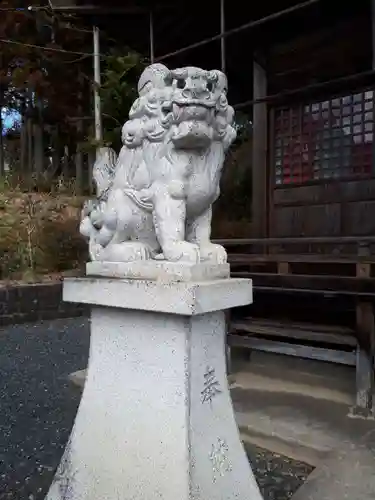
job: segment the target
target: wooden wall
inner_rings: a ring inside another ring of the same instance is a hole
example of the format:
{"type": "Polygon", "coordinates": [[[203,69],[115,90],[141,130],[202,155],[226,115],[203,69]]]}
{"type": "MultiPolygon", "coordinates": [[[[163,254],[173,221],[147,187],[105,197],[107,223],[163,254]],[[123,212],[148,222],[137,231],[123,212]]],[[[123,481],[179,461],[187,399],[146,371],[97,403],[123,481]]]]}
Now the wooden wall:
{"type": "MultiPolygon", "coordinates": [[[[254,116],[254,150],[259,156],[253,156],[253,169],[264,168],[259,159],[263,148],[263,157],[267,157],[266,166],[267,174],[254,174],[254,212],[259,218],[258,229],[254,237],[265,237],[367,236],[375,234],[375,136],[374,123],[375,113],[373,89],[375,85],[366,83],[366,87],[354,86],[350,75],[372,70],[371,27],[370,2],[366,2],[367,10],[359,12],[350,20],[340,21],[329,30],[316,31],[280,47],[268,48],[266,70],[267,95],[271,96],[265,112],[258,103],[259,117],[254,116]],[[339,92],[337,85],[309,94],[304,87],[336,78],[342,79],[339,92]],[[290,117],[286,122],[283,117],[284,129],[275,123],[277,112],[282,107],[290,117]],[[339,110],[332,111],[333,103],[341,99],[349,99],[349,104],[339,110]],[[327,147],[329,151],[328,157],[331,166],[335,164],[337,172],[328,172],[325,160],[327,147]],[[318,118],[312,126],[313,106],[319,106],[318,118]],[[267,200],[267,222],[263,223],[264,196],[267,200]],[[260,196],[259,191],[267,178],[267,194],[260,196]],[[281,179],[280,168],[289,169],[289,181],[286,175],[281,179]],[[267,133],[268,145],[266,153],[261,143],[267,133]],[[285,98],[274,98],[276,94],[291,91],[285,98]],[[354,100],[362,91],[363,97],[359,104],[354,100]],[[263,123],[267,112],[267,129],[263,123]]],[[[254,88],[258,87],[265,79],[263,74],[263,80],[254,81],[254,88]]]]}
{"type": "Polygon", "coordinates": [[[277,188],[273,191],[273,202],[270,214],[271,219],[270,232],[270,237],[291,237],[304,236],[308,237],[327,236],[366,236],[375,234],[375,179],[365,179],[367,180],[333,181],[314,185],[292,186],[277,188]]]}

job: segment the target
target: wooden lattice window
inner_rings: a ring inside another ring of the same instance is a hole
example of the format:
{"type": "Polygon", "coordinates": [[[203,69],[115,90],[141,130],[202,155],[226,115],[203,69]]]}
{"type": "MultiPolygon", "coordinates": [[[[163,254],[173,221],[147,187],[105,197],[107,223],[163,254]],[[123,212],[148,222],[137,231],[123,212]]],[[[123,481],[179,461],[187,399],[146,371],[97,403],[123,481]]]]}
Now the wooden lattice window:
{"type": "Polygon", "coordinates": [[[276,184],[301,184],[312,180],[333,179],[368,176],[373,174],[374,104],[374,91],[368,90],[361,92],[317,102],[290,107],[282,107],[275,109],[274,144],[275,179],[276,184]]]}

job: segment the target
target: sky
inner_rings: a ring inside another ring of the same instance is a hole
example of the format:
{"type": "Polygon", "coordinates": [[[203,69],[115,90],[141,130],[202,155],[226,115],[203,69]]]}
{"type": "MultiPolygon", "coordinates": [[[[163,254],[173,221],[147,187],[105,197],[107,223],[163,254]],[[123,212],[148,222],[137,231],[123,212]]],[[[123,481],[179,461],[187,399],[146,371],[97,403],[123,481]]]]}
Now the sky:
{"type": "Polygon", "coordinates": [[[2,135],[6,135],[7,131],[12,128],[18,123],[20,122],[21,118],[20,114],[16,111],[7,109],[8,108],[2,108],[1,113],[1,115],[3,123],[3,128],[2,135]]]}

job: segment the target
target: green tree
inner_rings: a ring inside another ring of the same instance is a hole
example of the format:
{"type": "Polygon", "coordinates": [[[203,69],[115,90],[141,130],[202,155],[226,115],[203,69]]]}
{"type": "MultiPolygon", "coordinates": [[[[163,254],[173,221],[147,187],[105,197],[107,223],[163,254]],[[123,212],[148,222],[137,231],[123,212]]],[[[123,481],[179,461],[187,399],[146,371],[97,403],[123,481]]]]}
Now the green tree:
{"type": "Polygon", "coordinates": [[[1,7],[0,39],[1,53],[0,83],[1,89],[1,105],[7,109],[17,109],[22,115],[24,128],[33,131],[38,138],[39,157],[43,163],[43,148],[51,146],[50,131],[54,129],[61,145],[71,144],[73,153],[80,132],[77,126],[77,119],[86,114],[91,114],[91,81],[92,65],[91,59],[92,45],[91,31],[80,28],[77,20],[70,17],[66,19],[55,15],[44,0],[45,9],[39,8],[43,2],[38,1],[38,10],[28,10],[29,1],[2,0],[1,7]]]}
{"type": "Polygon", "coordinates": [[[137,81],[146,63],[144,59],[138,54],[128,49],[124,51],[126,55],[119,55],[120,51],[118,50],[107,57],[103,65],[102,82],[100,91],[103,121],[103,138],[105,143],[111,145],[117,152],[121,146],[121,130],[124,123],[128,118],[128,114],[131,106],[137,96],[137,81]]]}

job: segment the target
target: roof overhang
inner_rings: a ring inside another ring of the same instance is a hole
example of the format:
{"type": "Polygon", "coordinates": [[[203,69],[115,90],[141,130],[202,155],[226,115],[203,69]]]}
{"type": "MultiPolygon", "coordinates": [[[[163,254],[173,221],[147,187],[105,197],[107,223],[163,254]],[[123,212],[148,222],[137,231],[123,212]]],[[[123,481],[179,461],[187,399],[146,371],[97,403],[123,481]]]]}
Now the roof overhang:
{"type": "MultiPolygon", "coordinates": [[[[148,57],[153,54],[156,61],[164,61],[172,67],[192,65],[208,68],[221,67],[221,49],[225,46],[225,69],[230,81],[231,102],[247,102],[251,96],[253,57],[267,62],[268,82],[272,83],[273,73],[291,69],[290,75],[284,78],[282,88],[290,86],[288,82],[296,79],[293,72],[298,67],[306,67],[308,60],[313,59],[316,49],[307,51],[299,50],[297,58],[294,48],[296,38],[307,38],[314,33],[325,31],[334,33],[333,26],[345,19],[353,19],[364,11],[367,20],[370,2],[343,2],[338,10],[332,9],[332,0],[264,0],[260,2],[244,2],[240,0],[224,0],[225,34],[221,25],[222,11],[220,7],[221,0],[49,0],[51,8],[57,11],[80,15],[88,24],[100,27],[123,47],[130,47],[148,57]],[[284,58],[278,56],[275,50],[285,44],[289,47],[284,58]],[[275,66],[273,58],[278,61],[275,66]]],[[[357,42],[366,27],[362,22],[363,27],[352,36],[357,42]]],[[[328,51],[332,44],[329,40],[325,44],[328,51]]]]}

